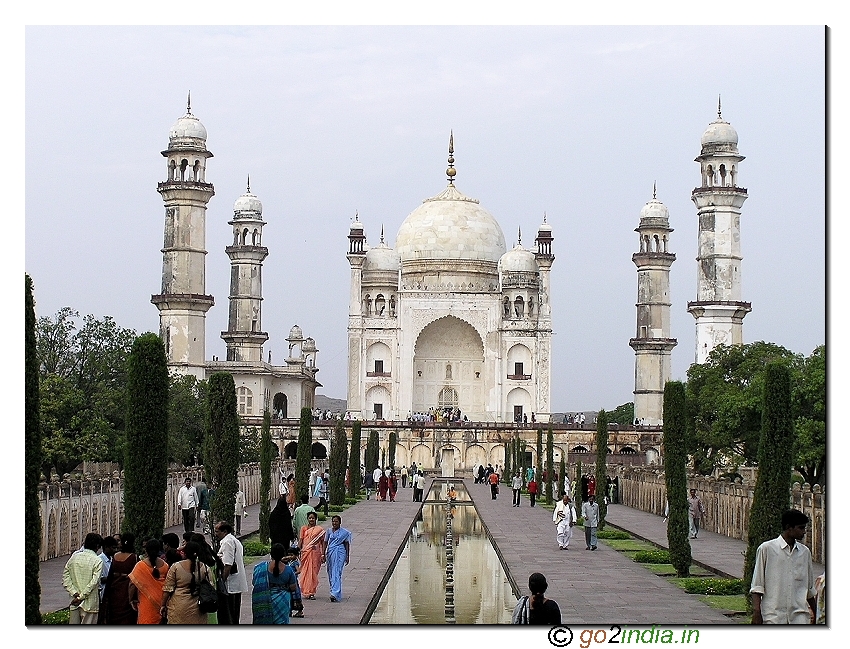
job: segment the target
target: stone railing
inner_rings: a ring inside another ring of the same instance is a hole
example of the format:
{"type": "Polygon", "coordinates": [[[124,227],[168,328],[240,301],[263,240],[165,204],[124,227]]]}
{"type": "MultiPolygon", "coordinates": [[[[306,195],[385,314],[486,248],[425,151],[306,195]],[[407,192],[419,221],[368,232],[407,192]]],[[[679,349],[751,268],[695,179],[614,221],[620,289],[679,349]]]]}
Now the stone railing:
{"type": "MultiPolygon", "coordinates": [[[[48,483],[41,483],[39,487],[40,510],[42,523],[42,535],[40,559],[45,560],[69,554],[80,547],[87,533],[94,532],[104,535],[120,532],[123,520],[123,474],[116,471],[110,477],[98,478],[88,477],[59,479],[57,475],[48,483]]],[[[182,524],[182,515],[177,506],[177,495],[187,476],[194,482],[199,481],[203,466],[176,470],[169,470],[165,498],[164,527],[168,528],[182,524]]],[[[238,476],[240,489],[244,492],[247,506],[260,502],[260,468],[258,463],[240,465],[238,476]]],[[[281,473],[287,474],[294,471],[295,462],[274,460],[272,472],[272,498],[277,496],[281,473]]],[[[314,468],[324,467],[327,462],[313,461],[314,468]]]]}
{"type": "MultiPolygon", "coordinates": [[[[707,512],[701,524],[704,529],[733,538],[746,540],[749,527],[749,519],[755,484],[750,482],[732,482],[692,474],[688,478],[688,489],[695,488],[707,512]]],[[[621,504],[658,515],[663,515],[666,501],[666,488],[663,470],[641,467],[628,467],[621,470],[619,495],[621,504]]],[[[795,484],[790,491],[792,507],[801,511],[809,516],[811,528],[804,543],[810,548],[815,562],[824,563],[826,551],[825,514],[825,492],[818,484],[812,488],[807,484],[795,484]]]]}

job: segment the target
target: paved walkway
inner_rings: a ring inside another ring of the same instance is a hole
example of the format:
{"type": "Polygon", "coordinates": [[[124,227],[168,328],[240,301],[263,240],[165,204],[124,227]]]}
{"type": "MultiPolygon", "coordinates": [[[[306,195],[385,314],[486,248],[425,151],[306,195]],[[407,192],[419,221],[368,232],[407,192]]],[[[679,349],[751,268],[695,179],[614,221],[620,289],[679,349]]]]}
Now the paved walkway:
{"type": "MultiPolygon", "coordinates": [[[[524,496],[521,508],[511,507],[510,489],[503,485],[498,500],[491,500],[488,485],[477,485],[466,479],[465,484],[507,567],[520,595],[526,593],[528,575],[535,571],[545,574],[550,585],[546,594],[559,603],[565,624],[601,625],[606,624],[728,624],[730,620],[710,607],[601,542],[596,552],[585,551],[583,532],[577,531],[568,551],[558,551],[550,510],[538,506],[532,509],[524,496]]],[[[293,625],[359,624],[375,598],[403,544],[421,503],[412,503],[412,489],[399,489],[397,502],[362,501],[342,513],[343,525],[353,533],[351,561],[344,573],[343,602],[329,603],[326,571],[321,572],[316,601],[305,601],[305,619],[293,619],[293,625]]],[[[694,559],[702,565],[729,576],[742,576],[744,542],[703,531],[692,544],[694,559]]],[[[642,538],[666,548],[666,529],[660,517],[619,505],[609,507],[609,522],[642,538]]],[[[41,611],[54,611],[67,606],[69,600],[60,583],[66,556],[41,563],[41,611]]],[[[258,530],[259,504],[248,508],[249,515],[243,522],[243,534],[258,530]]],[[[251,623],[251,594],[243,594],[241,622],[251,623]]],[[[168,529],[182,535],[182,526],[168,529]]],[[[815,565],[817,575],[824,567],[815,565]]]]}

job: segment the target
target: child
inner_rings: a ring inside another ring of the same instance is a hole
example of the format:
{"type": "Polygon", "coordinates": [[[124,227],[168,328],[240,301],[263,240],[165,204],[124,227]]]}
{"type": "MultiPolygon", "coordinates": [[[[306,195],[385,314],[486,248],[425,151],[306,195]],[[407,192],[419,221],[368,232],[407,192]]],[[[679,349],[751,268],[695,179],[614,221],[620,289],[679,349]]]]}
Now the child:
{"type": "MultiPolygon", "coordinates": [[[[291,609],[291,617],[304,618],[303,610],[302,595],[299,582],[296,581],[297,586],[296,591],[292,596],[291,609]]],[[[299,556],[300,550],[294,542],[290,547],[290,554],[284,560],[293,570],[296,574],[296,579],[300,573],[300,563],[299,556]]]]}

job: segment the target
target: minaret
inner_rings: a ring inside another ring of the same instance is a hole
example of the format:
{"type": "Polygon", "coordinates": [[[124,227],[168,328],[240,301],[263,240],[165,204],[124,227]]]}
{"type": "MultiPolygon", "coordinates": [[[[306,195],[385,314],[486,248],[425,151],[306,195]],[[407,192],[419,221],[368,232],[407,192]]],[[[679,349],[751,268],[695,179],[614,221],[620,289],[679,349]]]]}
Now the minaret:
{"type": "Polygon", "coordinates": [[[677,345],[677,340],[670,337],[670,316],[669,273],[676,256],[668,251],[669,234],[674,231],[669,226],[669,213],[667,207],[656,198],[656,191],[653,185],[653,198],[641,209],[639,226],[635,230],[639,235],[639,252],[634,253],[632,259],[637,267],[638,281],[636,337],[629,340],[629,344],[635,351],[635,369],[634,414],[636,419],[648,425],[661,425],[663,418],[663,398],[664,388],[671,375],[671,350],[677,345]]]}
{"type": "Polygon", "coordinates": [[[751,310],[751,303],[741,301],[741,278],[740,219],[742,205],[747,197],[747,190],[737,186],[739,163],[745,158],[737,151],[738,136],[734,128],[722,118],[718,99],[718,118],[708,126],[701,140],[701,153],[695,160],[701,164],[701,186],[693,190],[692,199],[697,207],[699,220],[698,251],[698,288],[696,301],[688,302],[688,311],[696,318],[696,363],[704,363],[712,350],[719,344],[738,345],[743,343],[742,327],[744,318],[751,310]]]}
{"type": "Polygon", "coordinates": [[[538,376],[537,387],[538,392],[537,396],[538,420],[542,422],[549,421],[551,410],[551,353],[552,325],[550,300],[551,290],[551,268],[555,259],[552,249],[553,236],[551,227],[547,222],[547,218],[544,211],[543,223],[539,226],[535,243],[537,247],[535,258],[539,271],[540,279],[537,312],[537,326],[538,348],[536,356],[536,368],[538,376]]]}
{"type": "Polygon", "coordinates": [[[160,335],[165,345],[169,369],[205,379],[205,313],[214,303],[213,296],[205,294],[205,221],[207,204],[214,194],[213,185],[205,182],[205,167],[207,159],[214,155],[206,148],[206,129],[192,113],[188,102],[186,114],[179,119],[170,130],[168,148],[161,153],[167,160],[167,181],[158,183],[157,190],[162,196],[165,206],[165,231],[164,236],[162,286],[160,294],[152,296],[151,300],[160,311],[160,335]]]}
{"type": "Polygon", "coordinates": [[[260,362],[263,357],[263,346],[269,335],[262,331],[261,320],[262,308],[262,263],[268,254],[268,249],[262,245],[262,205],[258,198],[251,193],[249,177],[246,193],[237,199],[234,205],[234,218],[229,222],[233,227],[233,244],[225,249],[231,261],[231,273],[228,330],[220,334],[227,345],[227,361],[260,362]]]}
{"type": "Polygon", "coordinates": [[[365,232],[357,212],[349,230],[349,249],[346,255],[351,267],[348,327],[348,380],[347,409],[356,412],[361,412],[365,406],[361,401],[361,384],[363,380],[362,355],[362,345],[364,326],[363,306],[361,302],[362,271],[367,249],[365,232]]]}

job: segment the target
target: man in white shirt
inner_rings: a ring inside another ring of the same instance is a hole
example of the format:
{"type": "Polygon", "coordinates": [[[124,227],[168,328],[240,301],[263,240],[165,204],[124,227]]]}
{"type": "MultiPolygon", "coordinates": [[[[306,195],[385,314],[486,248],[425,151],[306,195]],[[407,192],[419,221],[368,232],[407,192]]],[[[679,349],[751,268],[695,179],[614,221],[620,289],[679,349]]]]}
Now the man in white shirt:
{"type": "Polygon", "coordinates": [[[775,539],[762,543],[757,549],[754,571],[750,589],[753,609],[752,624],[811,624],[816,610],[816,598],[811,553],[801,542],[805,537],[809,517],[797,510],[788,510],[781,515],[782,534],[775,539]]]}
{"type": "Polygon", "coordinates": [[[584,518],[584,526],[586,542],[586,549],[595,551],[597,548],[597,529],[599,521],[599,507],[595,500],[595,495],[588,495],[589,500],[582,505],[582,515],[584,518]]]}
{"type": "Polygon", "coordinates": [[[514,475],[511,483],[513,495],[513,507],[520,507],[521,497],[521,492],[523,485],[523,481],[518,470],[514,475]]]}
{"type": "Polygon", "coordinates": [[[241,523],[243,517],[247,516],[246,509],[246,499],[244,493],[238,488],[235,497],[234,518],[235,520],[236,534],[241,534],[241,523]]]}
{"type": "Polygon", "coordinates": [[[569,495],[564,492],[563,499],[557,502],[553,515],[553,522],[556,523],[557,529],[556,539],[560,549],[567,550],[572,536],[572,529],[577,520],[577,513],[569,495]]]}
{"type": "Polygon", "coordinates": [[[309,489],[308,494],[314,494],[315,486],[317,481],[317,477],[319,473],[317,469],[314,468],[310,471],[308,483],[309,485],[309,489]]]}
{"type": "Polygon", "coordinates": [[[227,592],[224,604],[219,606],[218,613],[218,624],[239,624],[242,593],[249,591],[245,572],[243,547],[241,543],[233,534],[233,528],[228,522],[220,521],[215,525],[215,535],[219,542],[219,550],[218,555],[221,559],[224,569],[221,577],[224,581],[227,592]]]}
{"type": "Polygon", "coordinates": [[[83,549],[73,553],[66,564],[63,573],[63,585],[71,597],[70,604],[70,617],[69,624],[96,624],[98,616],[99,604],[99,588],[103,567],[102,559],[96,554],[102,543],[102,538],[97,533],[88,533],[85,538],[83,549]]]}
{"type": "Polygon", "coordinates": [[[182,510],[184,529],[185,533],[194,531],[196,509],[199,503],[196,490],[192,485],[192,479],[187,477],[184,482],[184,486],[181,487],[178,493],[177,500],[178,507],[182,510]]]}
{"type": "Polygon", "coordinates": [[[380,466],[377,466],[373,471],[373,479],[377,488],[377,484],[378,485],[380,478],[383,473],[383,471],[380,466]]]}

